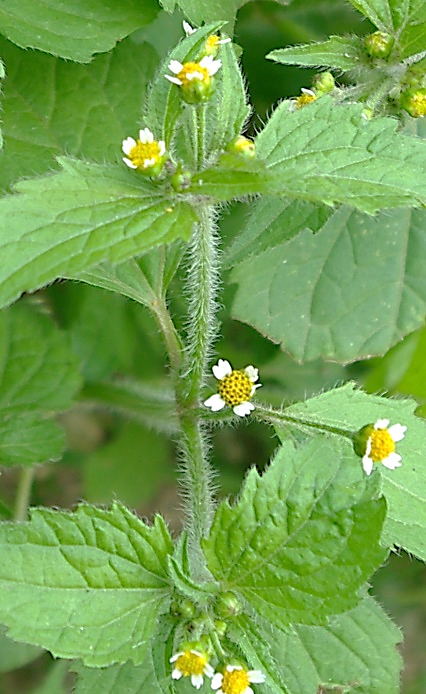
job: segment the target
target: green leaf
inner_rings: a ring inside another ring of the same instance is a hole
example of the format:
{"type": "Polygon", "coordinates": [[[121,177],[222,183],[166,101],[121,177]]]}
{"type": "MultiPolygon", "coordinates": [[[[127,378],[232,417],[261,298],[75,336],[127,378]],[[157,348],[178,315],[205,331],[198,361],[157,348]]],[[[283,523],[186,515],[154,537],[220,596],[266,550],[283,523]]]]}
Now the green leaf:
{"type": "Polygon", "coordinates": [[[218,508],[209,538],[203,545],[209,568],[216,579],[222,581],[225,587],[238,591],[263,618],[278,626],[292,623],[323,623],[328,616],[351,608],[360,601],[356,591],[386,556],[379,543],[385,509],[384,500],[371,500],[376,490],[353,462],[353,452],[348,443],[343,447],[318,439],[296,449],[286,441],[267,471],[260,477],[255,468],[250,471],[238,502],[232,508],[226,500],[218,508]]]}
{"type": "Polygon", "coordinates": [[[23,302],[0,313],[0,465],[30,465],[60,458],[65,446],[65,436],[62,428],[48,418],[56,412],[70,407],[75,392],[81,383],[76,360],[70,349],[66,335],[57,328],[48,316],[39,312],[27,302],[23,302]]]}
{"type": "Polygon", "coordinates": [[[144,179],[133,172],[64,158],[59,160],[64,170],[60,173],[19,183],[15,189],[21,194],[6,197],[0,200],[0,217],[2,224],[0,235],[0,248],[3,260],[0,272],[0,305],[4,306],[17,298],[21,292],[34,290],[58,277],[78,272],[104,261],[116,263],[141,254],[161,244],[173,241],[178,237],[189,239],[195,214],[186,202],[175,202],[165,197],[158,185],[144,179]]]}
{"type": "Polygon", "coordinates": [[[80,658],[89,666],[103,666],[132,659],[136,665],[142,662],[155,629],[158,614],[166,605],[169,593],[167,578],[167,556],[172,550],[171,539],[161,518],[157,517],[153,526],[149,527],[122,506],[115,504],[109,511],[82,504],[74,513],[35,508],[30,522],[17,524],[3,523],[0,527],[0,618],[8,627],[11,638],[42,646],[51,651],[55,657],[80,658]]]}
{"type": "Polygon", "coordinates": [[[0,312],[0,417],[31,412],[47,414],[55,410],[65,410],[71,405],[73,396],[80,383],[76,360],[71,351],[65,334],[57,329],[52,320],[24,301],[8,310],[0,312]]]}
{"type": "MultiPolygon", "coordinates": [[[[232,310],[233,317],[249,324],[301,361],[309,361],[321,356],[344,363],[384,353],[405,335],[423,324],[426,305],[426,284],[422,261],[426,251],[424,234],[425,212],[421,210],[399,210],[370,217],[347,208],[341,208],[332,215],[315,236],[308,229],[289,241],[271,248],[242,262],[231,272],[230,280],[238,284],[232,310]]],[[[277,222],[285,224],[285,215],[277,222]]],[[[273,236],[278,240],[278,232],[273,236]]]]}
{"type": "Polygon", "coordinates": [[[40,686],[37,686],[35,690],[32,690],[31,694],[68,694],[68,689],[66,680],[68,672],[68,663],[65,661],[57,661],[52,664],[49,669],[40,686]]]}
{"type": "Polygon", "coordinates": [[[262,670],[268,677],[262,689],[266,694],[316,694],[320,691],[348,692],[353,690],[362,694],[397,694],[399,690],[399,681],[402,662],[401,657],[395,647],[401,640],[401,633],[373,598],[367,597],[354,609],[341,615],[333,616],[327,625],[321,626],[294,625],[283,632],[259,620],[255,624],[246,616],[238,617],[230,635],[243,651],[251,667],[262,670]]]}
{"type": "Polygon", "coordinates": [[[257,255],[271,248],[275,248],[298,234],[303,230],[308,229],[314,232],[318,231],[332,214],[332,209],[324,205],[320,206],[304,200],[293,200],[267,197],[265,196],[251,206],[250,214],[245,225],[239,234],[235,236],[231,245],[225,249],[223,261],[225,268],[229,269],[251,256],[257,255]]]}
{"type": "Polygon", "coordinates": [[[36,647],[25,644],[17,643],[10,640],[0,629],[0,673],[5,673],[24,666],[39,657],[43,651],[36,647]]]}
{"type": "Polygon", "coordinates": [[[5,140],[0,169],[0,186],[5,189],[17,178],[44,173],[57,166],[54,157],[65,153],[101,162],[121,162],[121,141],[128,135],[136,136],[140,121],[140,108],[158,59],[152,47],[147,44],[138,45],[129,39],[122,42],[110,54],[98,56],[88,65],[77,65],[39,53],[22,50],[0,38],[0,52],[7,64],[8,74],[5,86],[2,116],[5,140]]]}
{"type": "Polygon", "coordinates": [[[119,5],[113,0],[73,0],[72,7],[57,0],[2,0],[0,7],[0,24],[3,35],[22,48],[34,48],[60,57],[78,62],[89,62],[94,54],[111,50],[117,42],[137,29],[153,21],[158,11],[158,6],[155,0],[145,0],[141,3],[136,0],[121,0],[119,5]]]}
{"type": "Polygon", "coordinates": [[[40,414],[24,414],[14,416],[0,422],[0,465],[31,465],[60,459],[65,447],[66,442],[65,433],[62,428],[53,421],[48,419],[40,419],[40,414]]]}
{"type": "MultiPolygon", "coordinates": [[[[388,509],[382,538],[389,546],[398,545],[426,561],[426,520],[424,511],[426,498],[426,469],[420,462],[425,455],[426,422],[413,414],[418,404],[413,400],[399,400],[370,395],[356,389],[355,384],[349,383],[344,386],[330,391],[301,403],[293,405],[286,409],[286,414],[308,418],[314,422],[350,429],[355,432],[368,423],[373,423],[380,419],[390,419],[390,424],[399,423],[407,427],[405,438],[397,444],[397,450],[402,457],[402,466],[395,470],[389,470],[382,465],[375,466],[380,473],[382,492],[386,498],[388,509]]],[[[354,453],[353,465],[357,460],[354,453]]]]}
{"type": "Polygon", "coordinates": [[[329,203],[335,202],[346,203],[372,214],[380,208],[405,206],[426,202],[426,184],[418,177],[418,171],[426,165],[426,143],[410,137],[395,133],[397,120],[385,118],[368,121],[362,117],[363,105],[336,105],[330,97],[325,96],[306,107],[292,112],[287,101],[278,107],[257,139],[257,155],[267,161],[267,174],[274,179],[271,183],[271,192],[329,203]]]}
{"type": "Polygon", "coordinates": [[[199,0],[160,0],[160,3],[166,11],[173,12],[177,4],[187,19],[196,25],[205,22],[217,21],[218,19],[232,22],[235,18],[237,10],[250,0],[214,0],[214,2],[204,3],[200,3],[199,0]]]}
{"type": "Polygon", "coordinates": [[[351,70],[359,64],[362,63],[368,64],[367,54],[359,37],[348,37],[332,36],[326,41],[287,47],[288,48],[274,50],[267,54],[266,58],[282,64],[308,66],[314,67],[321,66],[328,66],[344,70],[351,70]]]}
{"type": "Polygon", "coordinates": [[[187,690],[182,681],[175,683],[171,677],[172,668],[168,660],[173,655],[174,624],[170,617],[164,616],[159,619],[159,628],[152,640],[150,648],[143,663],[136,667],[129,662],[100,669],[88,668],[79,663],[73,663],[73,671],[77,673],[78,677],[75,694],[118,694],[122,691],[131,694],[186,694],[187,690]]]}

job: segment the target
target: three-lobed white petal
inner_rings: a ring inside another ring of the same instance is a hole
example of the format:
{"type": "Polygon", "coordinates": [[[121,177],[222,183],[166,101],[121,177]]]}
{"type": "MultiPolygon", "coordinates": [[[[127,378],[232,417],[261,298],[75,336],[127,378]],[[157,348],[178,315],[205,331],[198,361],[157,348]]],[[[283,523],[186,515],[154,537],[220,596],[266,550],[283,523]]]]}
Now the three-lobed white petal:
{"type": "Polygon", "coordinates": [[[247,401],[239,404],[233,407],[233,410],[235,414],[242,417],[248,415],[255,409],[253,404],[251,402],[247,401]]]}
{"type": "Polygon", "coordinates": [[[212,371],[217,380],[221,380],[232,373],[232,368],[230,364],[227,360],[219,359],[217,364],[212,367],[212,371]]]}
{"type": "Polygon", "coordinates": [[[204,401],[204,405],[209,408],[214,412],[218,411],[224,408],[226,404],[222,397],[217,393],[208,398],[208,399],[204,401]]]}

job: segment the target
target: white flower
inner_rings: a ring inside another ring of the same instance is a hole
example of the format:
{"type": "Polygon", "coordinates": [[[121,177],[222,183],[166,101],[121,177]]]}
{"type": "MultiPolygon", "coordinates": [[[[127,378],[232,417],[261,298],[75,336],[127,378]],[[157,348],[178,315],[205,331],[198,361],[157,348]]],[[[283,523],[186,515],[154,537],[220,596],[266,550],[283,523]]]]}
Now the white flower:
{"type": "Polygon", "coordinates": [[[217,694],[254,694],[252,688],[248,685],[253,684],[261,684],[265,682],[265,676],[260,670],[245,670],[243,667],[235,665],[227,665],[223,673],[218,672],[214,674],[211,684],[212,690],[217,690],[217,694]]]}
{"type": "Polygon", "coordinates": [[[395,452],[395,443],[403,439],[406,431],[407,427],[400,424],[395,424],[389,427],[389,419],[379,419],[372,427],[367,440],[365,453],[362,458],[362,462],[363,468],[367,475],[371,474],[373,468],[373,464],[380,462],[387,468],[392,470],[401,466],[401,456],[395,452]]]}
{"type": "Polygon", "coordinates": [[[191,35],[192,33],[196,32],[197,29],[192,27],[189,23],[184,20],[183,21],[183,28],[185,33],[187,37],[191,35]]]}
{"type": "Polygon", "coordinates": [[[210,55],[206,55],[198,62],[187,62],[183,64],[176,60],[171,60],[168,67],[170,71],[176,75],[175,77],[165,75],[166,79],[179,86],[185,85],[194,80],[197,80],[206,84],[214,74],[218,71],[222,64],[220,60],[216,60],[210,55]]]}
{"type": "Polygon", "coordinates": [[[191,683],[196,689],[200,689],[204,683],[203,675],[211,678],[214,673],[213,668],[208,664],[206,655],[196,650],[190,649],[186,649],[175,654],[170,658],[170,662],[175,664],[172,674],[172,679],[179,680],[182,676],[191,678],[191,683]]]}
{"type": "Polygon", "coordinates": [[[219,359],[218,363],[212,367],[213,374],[219,382],[218,390],[219,392],[209,397],[203,404],[208,407],[214,412],[221,410],[227,405],[231,407],[235,414],[242,417],[249,414],[254,409],[254,405],[250,402],[250,398],[262,384],[254,384],[258,379],[258,369],[250,365],[243,370],[233,370],[230,364],[227,360],[219,359]]]}
{"type": "Polygon", "coordinates": [[[152,133],[147,127],[139,131],[139,138],[137,141],[131,137],[127,137],[122,143],[122,150],[127,156],[123,157],[123,161],[132,169],[149,170],[155,167],[161,166],[165,151],[165,145],[164,141],[156,141],[152,133]]]}

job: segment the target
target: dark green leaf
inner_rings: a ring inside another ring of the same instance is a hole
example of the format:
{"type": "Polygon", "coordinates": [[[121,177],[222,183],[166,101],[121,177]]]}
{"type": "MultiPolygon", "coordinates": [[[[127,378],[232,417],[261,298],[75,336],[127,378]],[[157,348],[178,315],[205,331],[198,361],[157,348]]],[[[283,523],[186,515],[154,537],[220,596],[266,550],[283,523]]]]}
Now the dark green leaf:
{"type": "MultiPolygon", "coordinates": [[[[231,273],[231,280],[239,284],[232,311],[234,317],[251,325],[303,362],[322,357],[344,362],[384,353],[405,335],[419,327],[424,321],[426,302],[426,282],[422,261],[426,251],[424,229],[425,211],[398,210],[373,217],[363,215],[347,208],[341,208],[332,215],[318,234],[314,235],[307,229],[290,241],[269,249],[240,263],[231,273]]],[[[281,221],[285,232],[285,213],[281,221]]],[[[260,243],[268,237],[266,229],[260,243]]],[[[273,236],[278,237],[279,229],[273,236]]]]}
{"type": "Polygon", "coordinates": [[[66,444],[65,433],[62,428],[53,421],[48,419],[41,419],[39,414],[25,414],[14,416],[0,422],[0,465],[30,465],[43,462],[57,460],[61,457],[66,444]]]}
{"type": "Polygon", "coordinates": [[[137,135],[138,128],[145,126],[140,120],[140,108],[157,61],[155,51],[147,44],[138,45],[129,39],[122,42],[111,53],[97,57],[88,65],[78,65],[35,52],[22,50],[0,38],[0,53],[8,66],[2,113],[5,147],[0,160],[0,187],[6,188],[19,177],[36,175],[49,171],[57,164],[54,157],[63,153],[102,162],[121,162],[121,144],[124,137],[137,135]]]}
{"type": "Polygon", "coordinates": [[[137,29],[152,21],[158,12],[158,6],[155,0],[121,0],[119,4],[113,0],[73,0],[72,7],[57,0],[3,0],[0,4],[0,24],[2,33],[14,43],[23,48],[35,48],[61,57],[79,62],[89,62],[94,54],[111,50],[117,42],[137,29]]]}

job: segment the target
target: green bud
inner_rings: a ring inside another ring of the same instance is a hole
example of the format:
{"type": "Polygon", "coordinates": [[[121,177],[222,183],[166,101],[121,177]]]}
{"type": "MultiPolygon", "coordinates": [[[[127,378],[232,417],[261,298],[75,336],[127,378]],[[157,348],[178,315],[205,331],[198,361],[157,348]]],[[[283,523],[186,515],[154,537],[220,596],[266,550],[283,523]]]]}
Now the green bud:
{"type": "Polygon", "coordinates": [[[366,49],[369,55],[375,58],[385,59],[390,55],[395,41],[391,35],[381,31],[377,31],[365,37],[364,42],[366,49]]]}
{"type": "Polygon", "coordinates": [[[239,135],[228,145],[227,150],[234,152],[247,158],[251,158],[255,157],[255,143],[251,140],[242,135],[239,135]]]}
{"type": "Polygon", "coordinates": [[[414,118],[424,117],[426,114],[426,88],[418,88],[416,89],[412,88],[403,92],[400,97],[400,105],[405,110],[414,118]]]}
{"type": "Polygon", "coordinates": [[[195,606],[188,598],[183,600],[176,600],[172,602],[171,607],[171,611],[175,616],[184,618],[185,619],[192,619],[195,615],[197,611],[195,606]]]}
{"type": "Polygon", "coordinates": [[[367,424],[354,434],[353,439],[353,445],[355,453],[360,457],[363,457],[366,452],[367,446],[367,441],[371,434],[374,429],[374,424],[367,424]]]}
{"type": "Polygon", "coordinates": [[[231,591],[227,591],[218,597],[216,605],[216,611],[217,615],[225,619],[234,617],[241,613],[242,609],[242,604],[235,594],[231,591]]]}
{"type": "Polygon", "coordinates": [[[216,631],[219,637],[223,637],[225,634],[227,630],[227,626],[228,626],[226,622],[222,620],[215,620],[214,624],[215,628],[216,631]]]}
{"type": "Polygon", "coordinates": [[[335,81],[333,76],[331,72],[327,71],[326,72],[320,73],[314,76],[312,84],[314,90],[317,96],[320,96],[330,92],[335,88],[335,81]]]}

